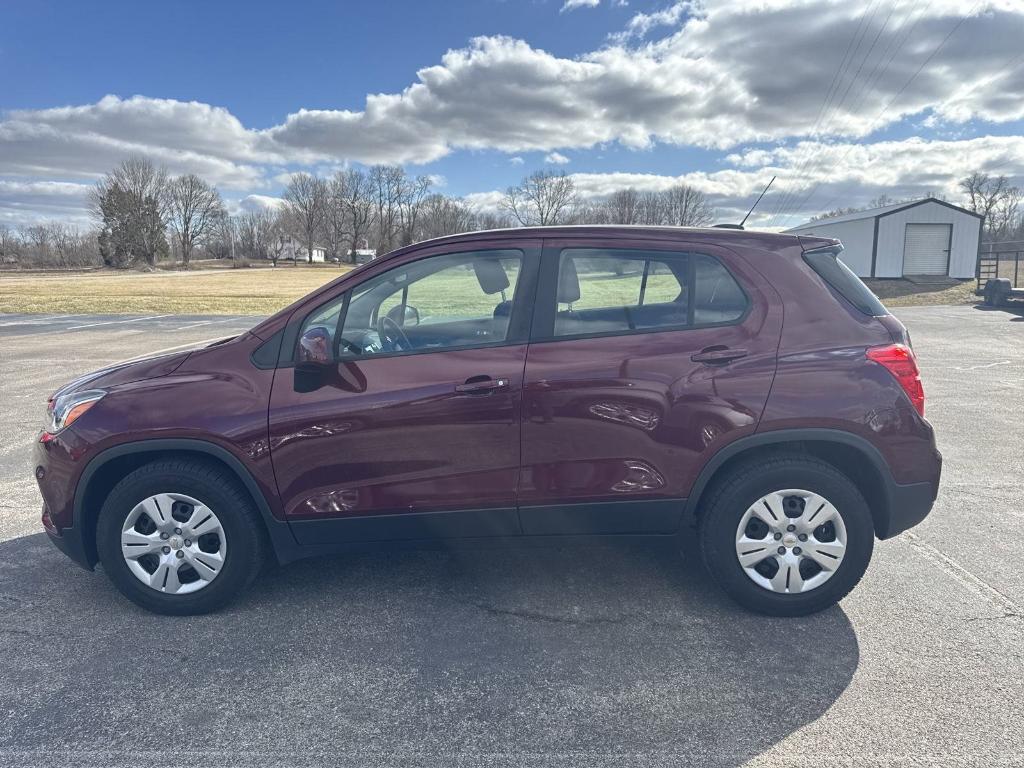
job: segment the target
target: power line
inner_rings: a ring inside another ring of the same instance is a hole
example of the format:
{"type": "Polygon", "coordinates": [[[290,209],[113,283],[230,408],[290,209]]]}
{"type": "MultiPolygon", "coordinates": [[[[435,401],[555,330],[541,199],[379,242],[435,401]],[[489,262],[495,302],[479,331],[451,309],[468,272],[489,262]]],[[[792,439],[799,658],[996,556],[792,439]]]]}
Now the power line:
{"type": "MultiPolygon", "coordinates": [[[[833,105],[835,96],[839,90],[844,72],[852,63],[860,46],[869,16],[869,11],[873,17],[875,0],[871,0],[859,17],[858,24],[848,43],[842,59],[835,72],[821,104],[810,136],[815,137],[819,135],[820,129],[824,125],[823,120],[833,105]]],[[[788,190],[782,194],[777,204],[773,206],[771,214],[773,222],[781,209],[790,202],[792,196],[796,194],[793,190],[788,190]]],[[[811,150],[805,148],[804,156],[800,162],[801,169],[796,175],[800,176],[811,158],[811,150]]]]}
{"type": "MultiPolygon", "coordinates": [[[[886,73],[896,56],[905,45],[923,16],[928,0],[920,0],[908,16],[905,25],[906,29],[902,34],[893,37],[879,56],[866,81],[857,92],[856,96],[857,102],[856,107],[851,111],[858,111],[866,95],[870,90],[886,73]],[[892,52],[885,58],[891,48],[892,52]],[[884,58],[885,64],[881,65],[884,58]]],[[[795,199],[798,193],[794,191],[786,203],[776,209],[772,222],[773,225],[778,218],[795,199]]],[[[819,162],[813,165],[806,161],[796,170],[796,177],[802,176],[811,168],[817,169],[819,162]]],[[[889,15],[876,37],[875,43],[888,24],[896,7],[894,4],[889,15]]],[[[808,148],[807,155],[813,155],[815,148],[808,148]]]]}
{"type": "MultiPolygon", "coordinates": [[[[984,83],[976,87],[984,87],[1003,76],[1007,72],[1017,65],[1019,61],[1024,60],[1024,52],[1011,57],[1000,70],[985,80],[984,83]]],[[[832,204],[836,200],[841,196],[842,192],[838,192],[823,206],[823,210],[827,211],[832,204]]],[[[995,166],[988,169],[989,173],[1013,162],[1016,158],[1011,158],[995,166]]]]}
{"type": "MultiPolygon", "coordinates": [[[[971,17],[984,0],[980,0],[974,6],[969,13],[960,19],[938,45],[932,51],[912,75],[889,101],[869,125],[864,134],[865,137],[870,135],[878,121],[887,113],[889,109],[946,44],[967,19],[971,17]]],[[[796,211],[802,209],[821,185],[822,181],[818,181],[808,193],[792,211],[796,211]]],[[[834,165],[839,164],[847,157],[854,147],[859,146],[859,141],[854,141],[834,165]]]]}

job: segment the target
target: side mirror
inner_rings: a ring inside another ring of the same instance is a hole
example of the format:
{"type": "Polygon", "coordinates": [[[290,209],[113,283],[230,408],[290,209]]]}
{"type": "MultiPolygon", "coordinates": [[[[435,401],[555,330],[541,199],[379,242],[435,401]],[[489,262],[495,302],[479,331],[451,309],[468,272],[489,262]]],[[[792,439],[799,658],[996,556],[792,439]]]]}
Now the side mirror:
{"type": "Polygon", "coordinates": [[[309,392],[314,391],[322,386],[332,358],[332,345],[331,336],[327,329],[321,326],[315,326],[306,330],[300,338],[297,350],[294,372],[294,388],[296,392],[309,392]]]}
{"type": "Polygon", "coordinates": [[[298,343],[296,365],[309,364],[321,366],[327,365],[331,362],[332,354],[332,341],[331,336],[327,329],[322,326],[314,326],[305,330],[298,343]]]}

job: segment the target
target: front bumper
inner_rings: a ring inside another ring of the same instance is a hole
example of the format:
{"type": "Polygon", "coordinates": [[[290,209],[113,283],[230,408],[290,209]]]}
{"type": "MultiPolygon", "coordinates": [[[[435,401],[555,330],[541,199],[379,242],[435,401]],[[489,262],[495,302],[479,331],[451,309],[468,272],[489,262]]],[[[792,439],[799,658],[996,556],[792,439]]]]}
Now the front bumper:
{"type": "Polygon", "coordinates": [[[45,443],[36,440],[33,455],[34,474],[43,500],[42,524],[49,538],[58,549],[84,568],[91,570],[96,563],[93,542],[87,540],[80,521],[74,518],[74,494],[87,448],[70,427],[45,443]]]}
{"type": "Polygon", "coordinates": [[[70,526],[59,532],[43,523],[49,539],[59,550],[80,566],[87,570],[93,570],[95,562],[89,553],[80,530],[74,526],[70,526]]]}

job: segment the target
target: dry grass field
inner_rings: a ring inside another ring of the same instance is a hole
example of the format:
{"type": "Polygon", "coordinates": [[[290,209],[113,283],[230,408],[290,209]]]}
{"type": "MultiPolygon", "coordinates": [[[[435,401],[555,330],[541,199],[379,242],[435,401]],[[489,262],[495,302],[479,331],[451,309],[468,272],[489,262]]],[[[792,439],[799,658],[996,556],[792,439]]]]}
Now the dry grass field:
{"type": "MultiPolygon", "coordinates": [[[[113,270],[100,270],[89,272],[0,272],[0,313],[91,314],[179,314],[268,315],[307,293],[347,272],[350,266],[289,264],[275,268],[266,266],[243,269],[205,268],[186,271],[125,272],[113,270]]],[[[974,295],[975,281],[969,280],[950,285],[917,285],[905,280],[865,280],[869,287],[889,306],[972,304],[980,300],[974,295]]],[[[477,285],[461,284],[467,280],[455,280],[446,295],[450,298],[478,292],[477,285]]],[[[590,291],[591,298],[609,299],[609,305],[617,303],[610,283],[605,290],[590,291]]]]}
{"type": "Polygon", "coordinates": [[[288,265],[242,269],[206,269],[185,271],[127,272],[108,270],[89,272],[0,272],[0,313],[176,314],[266,315],[272,313],[312,290],[347,272],[351,267],[332,265],[288,265]]]}
{"type": "Polygon", "coordinates": [[[904,279],[864,279],[865,283],[882,301],[887,307],[974,304],[979,303],[981,299],[975,295],[976,282],[973,278],[968,280],[963,280],[951,285],[945,284],[916,284],[904,279]]]}

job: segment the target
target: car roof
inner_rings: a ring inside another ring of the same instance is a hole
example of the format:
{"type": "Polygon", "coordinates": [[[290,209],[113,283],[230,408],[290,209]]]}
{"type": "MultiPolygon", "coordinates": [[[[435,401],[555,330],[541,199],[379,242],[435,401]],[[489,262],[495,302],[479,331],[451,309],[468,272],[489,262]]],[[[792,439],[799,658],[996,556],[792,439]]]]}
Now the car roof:
{"type": "Polygon", "coordinates": [[[473,231],[424,240],[380,256],[378,260],[392,257],[426,245],[434,246],[460,243],[470,241],[545,238],[555,239],[597,237],[629,238],[659,240],[694,240],[727,245],[731,244],[771,251],[796,246],[805,248],[835,242],[831,239],[802,236],[791,234],[720,227],[687,227],[632,225],[588,225],[577,225],[535,226],[473,231]]]}

